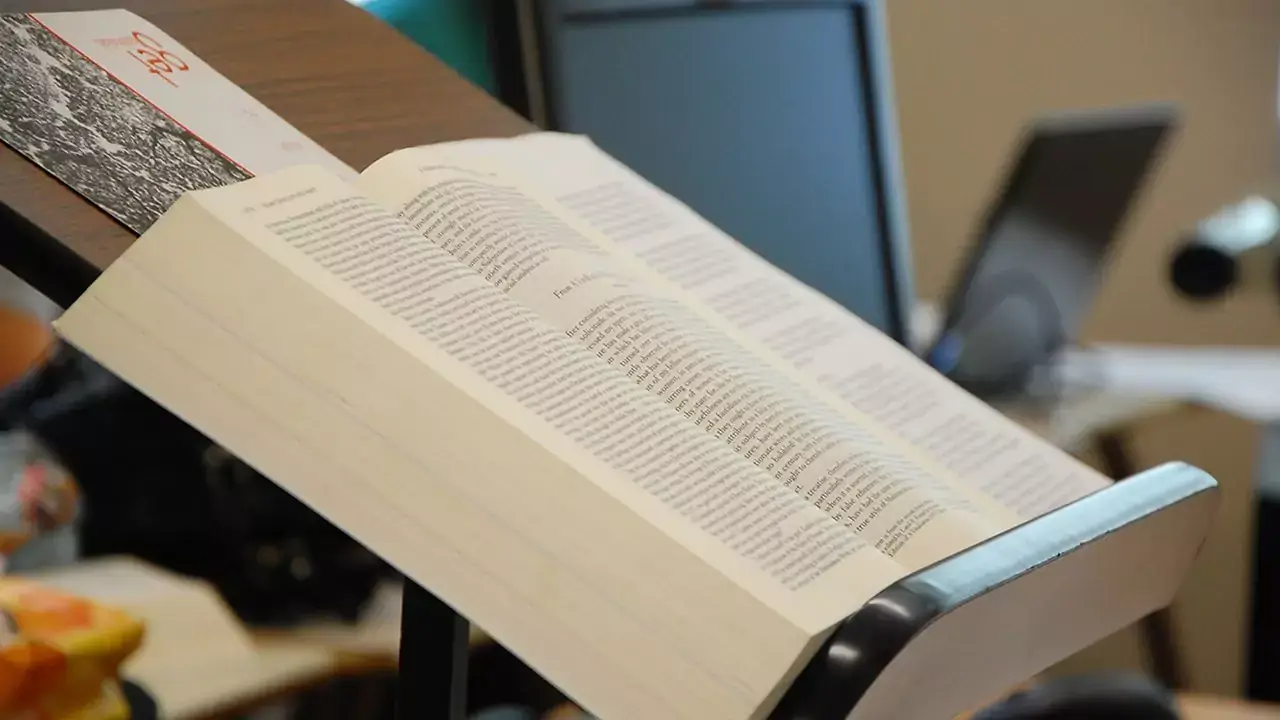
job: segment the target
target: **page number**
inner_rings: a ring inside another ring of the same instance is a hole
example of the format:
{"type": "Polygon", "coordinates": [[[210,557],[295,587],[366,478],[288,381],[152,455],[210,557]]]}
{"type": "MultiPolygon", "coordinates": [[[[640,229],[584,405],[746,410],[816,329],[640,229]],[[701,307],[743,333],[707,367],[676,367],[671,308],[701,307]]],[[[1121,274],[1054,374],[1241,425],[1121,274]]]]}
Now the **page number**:
{"type": "Polygon", "coordinates": [[[175,78],[176,74],[188,71],[190,67],[182,58],[167,50],[157,41],[144,33],[136,31],[131,34],[137,43],[136,47],[130,50],[129,55],[146,67],[149,73],[158,77],[173,87],[178,87],[175,78]]]}

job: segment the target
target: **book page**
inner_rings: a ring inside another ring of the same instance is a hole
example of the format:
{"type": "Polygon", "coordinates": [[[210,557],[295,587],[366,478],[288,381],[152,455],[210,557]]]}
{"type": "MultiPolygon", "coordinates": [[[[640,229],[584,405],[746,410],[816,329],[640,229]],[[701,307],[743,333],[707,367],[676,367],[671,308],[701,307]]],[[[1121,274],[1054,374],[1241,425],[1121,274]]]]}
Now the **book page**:
{"type": "Polygon", "coordinates": [[[541,132],[512,140],[478,140],[450,144],[451,151],[495,158],[557,199],[609,238],[699,298],[734,325],[778,353],[829,390],[936,459],[961,478],[1027,517],[1040,515],[1107,486],[1110,481],[1078,460],[1055,448],[951,383],[908,351],[836,303],[779,270],[596,147],[585,137],[541,132]]]}
{"type": "Polygon", "coordinates": [[[862,553],[871,567],[899,571],[861,541],[777,485],[766,474],[698,431],[686,420],[628,382],[625,376],[550,327],[532,312],[486,283],[477,273],[350,186],[312,182],[311,187],[264,201],[243,191],[204,195],[201,200],[221,216],[235,218],[246,232],[259,226],[299,260],[306,260],[416,334],[436,351],[467,367],[502,396],[497,404],[524,408],[564,437],[562,456],[589,455],[623,477],[791,591],[803,589],[827,571],[862,553]]]}
{"type": "Polygon", "coordinates": [[[469,617],[604,717],[644,705],[668,717],[757,717],[839,621],[906,571],[688,421],[348,186],[322,171],[300,168],[186,197],[118,260],[58,322],[59,331],[88,354],[294,494],[469,617]]]}
{"type": "Polygon", "coordinates": [[[426,238],[467,264],[497,288],[564,333],[565,338],[629,377],[634,384],[679,413],[909,569],[923,567],[1008,527],[1003,516],[978,500],[956,491],[864,428],[846,418],[692,311],[681,298],[666,295],[627,265],[517,187],[474,167],[459,167],[432,147],[396,152],[367,169],[359,182],[369,194],[395,209],[426,238]]]}

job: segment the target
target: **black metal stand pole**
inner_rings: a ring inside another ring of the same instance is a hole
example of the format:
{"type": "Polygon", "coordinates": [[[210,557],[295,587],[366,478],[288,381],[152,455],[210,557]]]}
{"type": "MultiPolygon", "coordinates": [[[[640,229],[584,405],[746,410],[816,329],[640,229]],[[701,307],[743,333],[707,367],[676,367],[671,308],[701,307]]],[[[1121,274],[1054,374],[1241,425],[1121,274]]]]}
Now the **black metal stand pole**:
{"type": "Polygon", "coordinates": [[[398,720],[463,720],[466,714],[467,674],[469,646],[469,623],[445,603],[412,580],[406,579],[404,587],[396,714],[398,720]]]}
{"type": "Polygon", "coordinates": [[[1280,424],[1273,421],[1264,425],[1255,465],[1253,541],[1251,563],[1251,602],[1247,609],[1245,638],[1247,648],[1246,669],[1246,697],[1253,700],[1273,702],[1280,698],[1280,630],[1280,539],[1280,478],[1273,477],[1280,466],[1280,424]]]}

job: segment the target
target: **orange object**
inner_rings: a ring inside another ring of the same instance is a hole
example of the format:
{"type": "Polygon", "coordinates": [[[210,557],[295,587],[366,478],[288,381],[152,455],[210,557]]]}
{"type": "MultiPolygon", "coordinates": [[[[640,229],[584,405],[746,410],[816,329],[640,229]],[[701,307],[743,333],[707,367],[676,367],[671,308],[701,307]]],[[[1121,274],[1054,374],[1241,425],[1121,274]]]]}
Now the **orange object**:
{"type": "Polygon", "coordinates": [[[51,329],[37,318],[18,309],[0,305],[0,389],[21,379],[45,361],[51,352],[54,344],[54,339],[51,329]]]}
{"type": "Polygon", "coordinates": [[[15,577],[0,577],[0,718],[20,717],[35,720],[126,720],[129,712],[118,692],[118,674],[121,663],[141,645],[144,625],[125,613],[15,577]]]}

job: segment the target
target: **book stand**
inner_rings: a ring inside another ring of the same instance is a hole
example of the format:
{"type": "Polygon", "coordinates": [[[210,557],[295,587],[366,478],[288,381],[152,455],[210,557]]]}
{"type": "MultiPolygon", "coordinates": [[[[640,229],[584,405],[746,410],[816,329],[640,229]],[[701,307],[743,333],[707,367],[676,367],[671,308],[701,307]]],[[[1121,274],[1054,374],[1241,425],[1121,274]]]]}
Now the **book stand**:
{"type": "MultiPolygon", "coordinates": [[[[792,684],[770,716],[771,720],[834,720],[893,717],[902,720],[937,720],[976,708],[1061,659],[1169,604],[1202,543],[1217,507],[1217,483],[1205,473],[1184,464],[1169,464],[1134,476],[922,570],[890,586],[840,624],[792,684]]],[[[402,720],[465,718],[468,622],[424,588],[410,580],[404,592],[397,716],[402,720]]]]}
{"type": "Polygon", "coordinates": [[[420,720],[424,718],[438,718],[442,720],[464,720],[466,711],[467,675],[469,656],[469,622],[441,600],[414,581],[406,579],[404,587],[396,714],[398,720],[420,720]]]}

